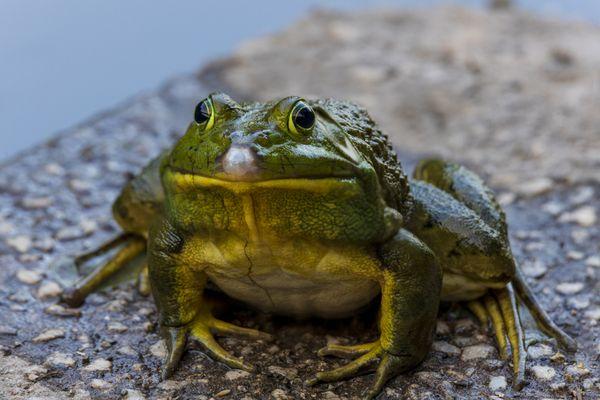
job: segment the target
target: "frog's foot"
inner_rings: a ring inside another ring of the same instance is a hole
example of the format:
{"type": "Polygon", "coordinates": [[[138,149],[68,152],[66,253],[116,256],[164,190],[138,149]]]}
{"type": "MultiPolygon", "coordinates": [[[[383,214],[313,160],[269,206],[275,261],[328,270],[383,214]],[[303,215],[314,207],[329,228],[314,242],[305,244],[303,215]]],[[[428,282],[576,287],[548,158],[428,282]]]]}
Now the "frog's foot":
{"type": "Polygon", "coordinates": [[[176,368],[183,354],[188,336],[200,342],[213,359],[217,360],[232,368],[245,370],[250,372],[254,370],[253,366],[232,355],[220,346],[213,335],[242,337],[259,340],[272,340],[272,335],[258,330],[236,326],[230,323],[214,318],[211,313],[210,305],[204,304],[197,315],[191,322],[184,326],[178,327],[164,327],[162,333],[167,345],[167,356],[161,378],[166,379],[172,375],[176,368]]]}
{"type": "Polygon", "coordinates": [[[467,304],[468,308],[475,314],[483,326],[487,328],[489,322],[491,321],[501,358],[508,359],[508,342],[512,351],[512,356],[514,376],[513,386],[517,389],[522,388],[525,383],[525,371],[526,353],[524,343],[524,337],[520,319],[518,312],[516,298],[513,289],[512,284],[509,283],[505,288],[492,290],[485,295],[481,300],[472,301],[467,304]]]}
{"type": "Polygon", "coordinates": [[[122,246],[111,259],[105,263],[100,265],[90,273],[82,278],[71,287],[66,289],[62,296],[62,300],[72,307],[77,307],[81,305],[87,296],[96,290],[104,283],[109,280],[122,268],[144,251],[146,247],[146,243],[145,239],[139,236],[131,234],[122,234],[116,238],[100,246],[99,248],[92,251],[78,256],[74,261],[77,268],[87,261],[107,253],[119,246],[122,246]]]}
{"type": "Polygon", "coordinates": [[[360,371],[380,360],[376,371],[375,382],[371,388],[363,395],[363,400],[369,400],[373,399],[381,392],[387,381],[406,369],[406,356],[392,354],[382,348],[379,340],[369,343],[349,346],[337,345],[329,345],[319,350],[318,354],[321,356],[330,355],[345,358],[359,357],[343,366],[329,371],[322,372],[318,372],[314,378],[307,380],[307,385],[313,385],[322,382],[333,382],[350,378],[358,375],[360,371]]]}

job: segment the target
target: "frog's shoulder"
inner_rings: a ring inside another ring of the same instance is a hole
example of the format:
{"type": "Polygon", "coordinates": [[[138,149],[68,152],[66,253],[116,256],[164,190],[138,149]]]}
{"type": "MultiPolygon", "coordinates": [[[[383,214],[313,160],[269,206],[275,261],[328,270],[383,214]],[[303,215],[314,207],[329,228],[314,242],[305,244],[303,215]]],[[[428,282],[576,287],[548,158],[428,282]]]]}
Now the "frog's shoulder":
{"type": "Polygon", "coordinates": [[[408,179],[386,134],[382,132],[364,107],[348,101],[333,99],[320,99],[312,102],[314,106],[324,109],[347,134],[357,149],[371,161],[378,175],[383,191],[384,198],[389,205],[406,215],[411,204],[410,200],[408,179]]]}

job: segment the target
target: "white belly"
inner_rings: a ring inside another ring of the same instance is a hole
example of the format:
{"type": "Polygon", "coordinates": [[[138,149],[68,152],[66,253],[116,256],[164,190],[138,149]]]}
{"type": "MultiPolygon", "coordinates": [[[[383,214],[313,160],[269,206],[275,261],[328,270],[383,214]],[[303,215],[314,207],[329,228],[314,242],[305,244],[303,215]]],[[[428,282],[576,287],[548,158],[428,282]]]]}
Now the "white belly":
{"type": "MultiPolygon", "coordinates": [[[[229,242],[227,246],[228,251],[220,251],[219,260],[205,269],[209,279],[228,295],[266,312],[299,317],[313,316],[327,318],[339,318],[349,316],[369,303],[380,291],[380,286],[374,276],[379,270],[379,263],[369,249],[349,245],[329,248],[319,244],[291,242],[268,247],[249,244],[238,249],[229,242]]],[[[213,249],[219,249],[219,245],[215,244],[213,249]]]]}
{"type": "Polygon", "coordinates": [[[369,303],[380,291],[379,286],[376,282],[367,280],[314,281],[295,275],[290,274],[280,269],[275,269],[271,273],[262,275],[258,277],[232,278],[209,271],[209,278],[222,290],[231,297],[242,301],[263,311],[277,314],[301,317],[315,316],[325,318],[338,318],[347,317],[369,303]]]}

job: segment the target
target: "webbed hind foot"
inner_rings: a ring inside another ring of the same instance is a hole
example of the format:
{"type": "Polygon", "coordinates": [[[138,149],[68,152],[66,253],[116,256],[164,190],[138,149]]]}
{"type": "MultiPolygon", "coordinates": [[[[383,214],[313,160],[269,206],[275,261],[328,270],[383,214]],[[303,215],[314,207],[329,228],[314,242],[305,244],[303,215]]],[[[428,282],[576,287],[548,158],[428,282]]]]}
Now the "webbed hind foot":
{"type": "Polygon", "coordinates": [[[468,308],[474,313],[481,323],[485,328],[491,322],[499,349],[499,353],[502,359],[508,359],[508,342],[511,347],[514,376],[513,387],[520,389],[525,385],[525,372],[526,354],[523,331],[520,319],[516,297],[511,282],[505,288],[490,290],[482,299],[471,301],[467,303],[468,308]]]}

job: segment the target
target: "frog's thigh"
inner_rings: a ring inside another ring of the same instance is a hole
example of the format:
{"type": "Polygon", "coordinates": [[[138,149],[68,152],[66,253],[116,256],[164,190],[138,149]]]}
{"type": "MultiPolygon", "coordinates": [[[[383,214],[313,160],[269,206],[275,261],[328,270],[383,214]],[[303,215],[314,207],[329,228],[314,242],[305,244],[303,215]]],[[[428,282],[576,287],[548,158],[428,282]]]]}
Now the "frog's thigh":
{"type": "Polygon", "coordinates": [[[415,168],[413,175],[415,179],[425,181],[446,192],[480,216],[483,221],[491,227],[501,233],[506,237],[507,230],[505,214],[495,197],[493,192],[476,173],[461,165],[434,158],[421,160],[415,168]]]}
{"type": "Polygon", "coordinates": [[[400,230],[392,239],[380,246],[379,253],[382,264],[382,291],[380,325],[381,334],[380,339],[383,349],[392,354],[396,355],[407,356],[406,369],[410,368],[419,362],[425,357],[432,341],[436,318],[440,299],[441,283],[441,271],[435,256],[427,246],[412,234],[405,230],[400,230]]]}

